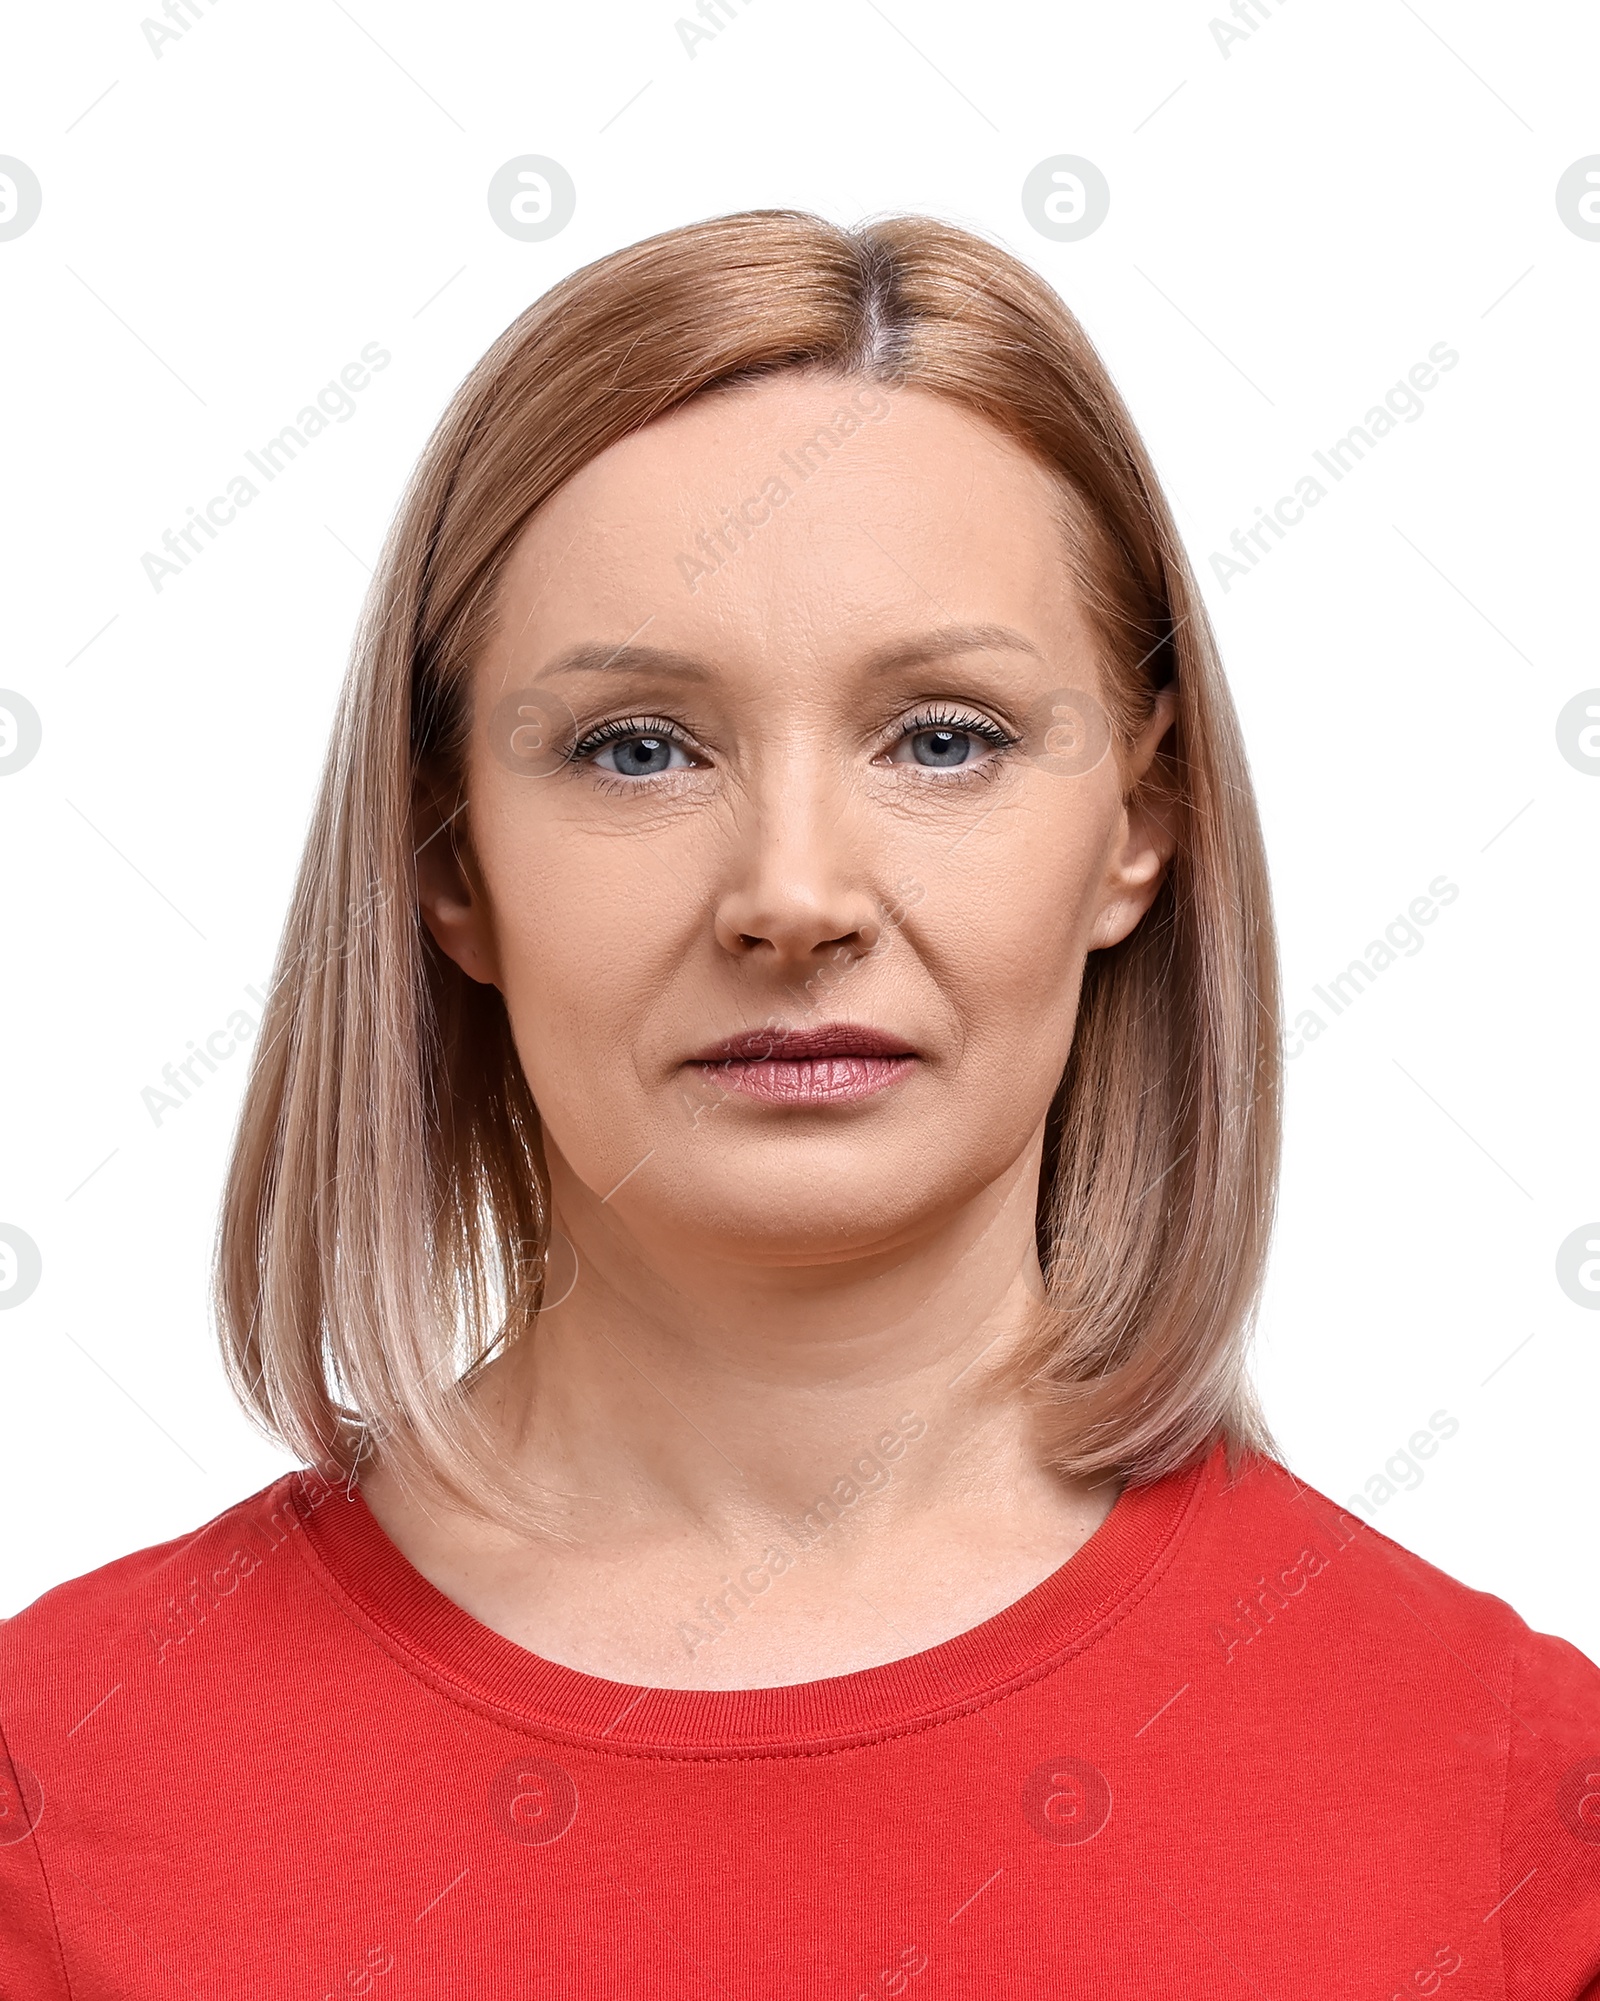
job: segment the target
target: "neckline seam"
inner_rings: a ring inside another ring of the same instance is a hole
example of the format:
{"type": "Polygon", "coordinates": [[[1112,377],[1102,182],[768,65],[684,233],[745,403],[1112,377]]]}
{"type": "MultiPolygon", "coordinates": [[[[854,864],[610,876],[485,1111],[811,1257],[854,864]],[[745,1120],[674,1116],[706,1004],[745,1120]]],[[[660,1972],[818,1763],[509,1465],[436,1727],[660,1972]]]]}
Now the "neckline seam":
{"type": "MultiPolygon", "coordinates": [[[[427,1659],[346,1587],[307,1532],[296,1538],[299,1555],[318,1586],[337,1609],[410,1678],[450,1703],[516,1734],[576,1751],[656,1763],[745,1762],[846,1755],[948,1725],[986,1710],[1051,1676],[1099,1644],[1150,1595],[1168,1570],[1199,1511],[1212,1467],[1210,1454],[1188,1471],[1188,1486],[1161,1541],[1138,1574],[1089,1625],[1064,1644],[1000,1682],[921,1714],[874,1724],[869,1723],[804,1740],[698,1745],[612,1741],[597,1733],[577,1730],[545,1717],[527,1715],[464,1684],[427,1659]]],[[[305,1532],[314,1518],[301,1514],[297,1474],[287,1475],[289,1498],[305,1532]]],[[[644,1687],[641,1694],[763,1694],[768,1690],[690,1691],[644,1687]]],[[[893,1661],[879,1664],[886,1670],[901,1664],[893,1661]]],[[[775,1684],[780,1689],[809,1684],[775,1684]]]]}

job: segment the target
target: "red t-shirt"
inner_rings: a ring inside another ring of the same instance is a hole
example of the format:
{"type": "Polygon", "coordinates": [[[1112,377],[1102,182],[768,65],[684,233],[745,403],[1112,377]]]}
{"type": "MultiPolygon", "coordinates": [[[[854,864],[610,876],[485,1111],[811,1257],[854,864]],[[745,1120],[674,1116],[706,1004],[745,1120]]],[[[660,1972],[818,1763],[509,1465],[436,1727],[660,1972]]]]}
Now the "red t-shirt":
{"type": "Polygon", "coordinates": [[[1197,2001],[1600,1996],[1600,1671],[1565,1641],[1533,1633],[1501,1600],[1455,1582],[1264,1460],[1229,1484],[1221,1455],[1120,1498],[1098,1531],[1058,1572],[994,1618],[921,1654],[857,1673],[774,1690],[687,1692],[628,1687],[550,1663],[483,1627],[423,1579],[347,1490],[292,1473],[197,1531],[64,1584],[0,1627],[0,1994],[8,2001],[162,2001],[244,1995],[274,2001],[647,1997],[659,2001],[825,2001],[1168,1996],[1197,2001]]]}

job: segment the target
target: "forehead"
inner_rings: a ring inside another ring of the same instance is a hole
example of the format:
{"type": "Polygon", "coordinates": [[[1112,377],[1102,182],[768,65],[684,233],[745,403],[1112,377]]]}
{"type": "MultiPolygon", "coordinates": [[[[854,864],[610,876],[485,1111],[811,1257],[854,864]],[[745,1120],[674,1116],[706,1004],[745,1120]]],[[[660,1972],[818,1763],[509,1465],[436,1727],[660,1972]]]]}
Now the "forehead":
{"type": "Polygon", "coordinates": [[[506,643],[547,656],[552,650],[610,634],[619,644],[647,620],[649,643],[751,653],[779,645],[818,656],[879,643],[907,625],[1001,622],[1040,637],[1082,636],[1060,485],[1041,464],[982,417],[923,389],[795,370],[701,398],[610,447],[571,478],[524,528],[501,581],[499,630],[506,643]]]}

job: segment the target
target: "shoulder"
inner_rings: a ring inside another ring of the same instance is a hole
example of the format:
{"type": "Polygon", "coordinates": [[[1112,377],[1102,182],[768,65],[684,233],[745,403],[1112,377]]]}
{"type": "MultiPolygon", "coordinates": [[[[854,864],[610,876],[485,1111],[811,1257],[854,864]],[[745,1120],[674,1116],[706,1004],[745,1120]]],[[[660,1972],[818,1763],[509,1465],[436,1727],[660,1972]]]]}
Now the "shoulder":
{"type": "Polygon", "coordinates": [[[1203,1599],[1221,1679],[1247,1709],[1289,1699],[1350,1745],[1372,1791],[1408,1817],[1427,1855],[1449,1853],[1446,1829],[1480,1826],[1485,1851],[1480,1922],[1497,1928],[1506,1995],[1521,2000],[1578,1993],[1600,1977],[1600,1667],[1565,1638],[1537,1631],[1504,1599],[1456,1579],[1312,1488],[1277,1461],[1257,1458],[1228,1476],[1219,1465],[1192,1527],[1189,1578],[1203,1599]]]}
{"type": "Polygon", "coordinates": [[[288,1552],[313,1509],[338,1490],[301,1471],[283,1476],[186,1535],[129,1554],[55,1587],[0,1625],[0,1954],[0,1993],[46,1998],[77,1991],[68,1974],[57,1922],[59,1883],[46,1869],[51,1852],[68,1870],[74,1843],[98,1838],[122,1794],[164,1797],[175,1771],[199,1772],[219,1798],[228,1780],[215,1763],[227,1754],[227,1733],[216,1720],[261,1707],[258,1696],[306,1625],[308,1568],[288,1552]]]}
{"type": "Polygon", "coordinates": [[[142,1666],[161,1667],[178,1654],[237,1594],[265,1600],[273,1594],[269,1584],[242,1595],[241,1587],[258,1576],[285,1579],[289,1566],[272,1562],[314,1508],[334,1489],[304,1470],[286,1474],[182,1536],[132,1552],[50,1589],[0,1626],[0,1727],[11,1726],[67,1687],[86,1695],[99,1667],[118,1680],[142,1666]]]}
{"type": "Polygon", "coordinates": [[[1345,1629],[1353,1646],[1381,1645],[1393,1655],[1438,1656],[1453,1649],[1480,1675],[1488,1663],[1499,1697],[1508,1699],[1513,1681],[1590,1710],[1600,1695],[1600,1670],[1567,1641],[1535,1632],[1505,1599],[1457,1579],[1306,1482],[1278,1460],[1258,1456],[1244,1460],[1230,1475],[1218,1460],[1208,1503],[1196,1523],[1200,1562],[1219,1586],[1234,1585],[1233,1612],[1281,1613],[1303,1593],[1309,1607],[1313,1591],[1345,1629]]]}

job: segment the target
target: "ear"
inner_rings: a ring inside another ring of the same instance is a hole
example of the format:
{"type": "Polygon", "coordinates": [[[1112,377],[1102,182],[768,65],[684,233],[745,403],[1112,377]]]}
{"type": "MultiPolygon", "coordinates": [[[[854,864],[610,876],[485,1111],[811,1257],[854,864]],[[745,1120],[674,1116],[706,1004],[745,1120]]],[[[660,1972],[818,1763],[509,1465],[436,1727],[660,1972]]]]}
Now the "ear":
{"type": "Polygon", "coordinates": [[[428,759],[419,770],[412,790],[416,888],[419,913],[441,951],[475,982],[499,985],[498,961],[488,902],[465,825],[466,799],[459,789],[448,785],[438,764],[428,759]]]}
{"type": "Polygon", "coordinates": [[[1169,686],[1158,691],[1152,713],[1124,765],[1126,787],[1119,832],[1108,867],[1101,905],[1088,943],[1091,950],[1115,945],[1130,934],[1153,902],[1176,843],[1178,795],[1161,770],[1151,771],[1176,717],[1176,692],[1169,686]]]}

